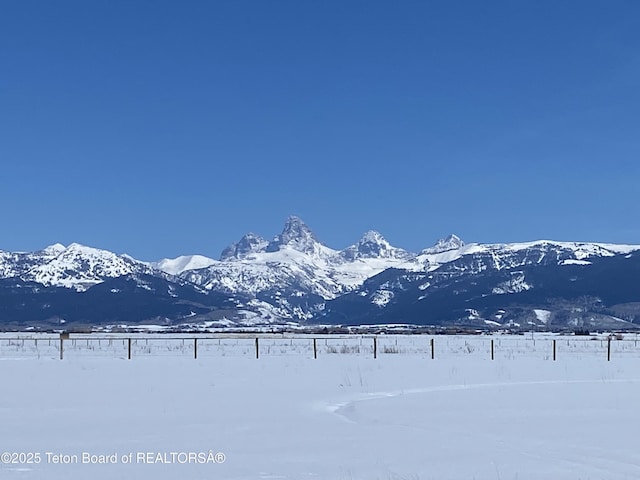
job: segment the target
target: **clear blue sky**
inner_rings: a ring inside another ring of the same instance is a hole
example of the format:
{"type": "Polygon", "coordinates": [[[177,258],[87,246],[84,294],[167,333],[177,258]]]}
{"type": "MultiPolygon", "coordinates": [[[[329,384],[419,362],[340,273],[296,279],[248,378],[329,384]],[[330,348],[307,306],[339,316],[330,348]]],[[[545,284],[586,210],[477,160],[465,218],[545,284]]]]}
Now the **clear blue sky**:
{"type": "Polygon", "coordinates": [[[2,230],[0,250],[34,250],[55,242],[78,242],[147,260],[196,253],[217,257],[222,248],[249,230],[270,237],[279,232],[288,214],[300,215],[326,244],[338,249],[356,241],[365,230],[378,229],[395,245],[417,251],[453,231],[469,242],[511,242],[543,238],[640,243],[640,2],[634,1],[298,1],[24,1],[4,1],[0,9],[0,135],[2,230]]]}

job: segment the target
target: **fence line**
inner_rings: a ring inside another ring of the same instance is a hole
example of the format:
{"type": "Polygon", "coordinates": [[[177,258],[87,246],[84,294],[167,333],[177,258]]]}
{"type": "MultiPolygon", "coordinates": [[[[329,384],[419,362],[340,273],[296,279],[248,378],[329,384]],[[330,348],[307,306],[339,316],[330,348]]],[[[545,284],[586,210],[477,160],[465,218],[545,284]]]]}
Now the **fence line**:
{"type": "Polygon", "coordinates": [[[640,358],[640,348],[637,336],[630,339],[609,336],[579,337],[568,336],[544,337],[513,335],[488,336],[442,335],[284,335],[280,334],[242,335],[219,335],[147,336],[126,334],[105,336],[75,335],[16,337],[0,336],[0,358],[31,357],[71,358],[76,357],[116,357],[131,360],[138,357],[161,356],[190,356],[194,359],[221,356],[255,356],[256,360],[263,357],[289,355],[304,356],[315,359],[330,355],[357,355],[375,359],[390,355],[419,355],[432,360],[462,357],[493,360],[531,357],[555,361],[560,359],[587,356],[597,356],[609,361],[623,356],[640,358]]]}

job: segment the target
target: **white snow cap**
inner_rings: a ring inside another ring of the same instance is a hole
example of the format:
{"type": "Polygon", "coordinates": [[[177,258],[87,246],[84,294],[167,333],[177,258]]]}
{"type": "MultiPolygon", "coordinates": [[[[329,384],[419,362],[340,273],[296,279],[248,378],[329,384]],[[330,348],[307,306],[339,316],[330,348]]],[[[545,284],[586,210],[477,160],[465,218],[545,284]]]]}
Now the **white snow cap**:
{"type": "Polygon", "coordinates": [[[48,254],[53,255],[57,255],[61,253],[66,249],[65,245],[64,245],[60,243],[57,243],[50,245],[43,249],[42,252],[48,254]]]}
{"type": "Polygon", "coordinates": [[[367,242],[376,243],[384,243],[388,244],[385,238],[378,231],[372,230],[368,230],[370,231],[365,232],[358,243],[363,243],[367,242]]]}
{"type": "Polygon", "coordinates": [[[201,255],[189,255],[187,256],[182,256],[172,259],[163,259],[152,264],[156,268],[160,269],[166,273],[173,275],[177,275],[185,271],[205,268],[217,262],[215,260],[201,255]]]}
{"type": "Polygon", "coordinates": [[[438,240],[434,246],[426,249],[421,253],[428,254],[434,254],[441,253],[462,248],[465,244],[457,235],[451,234],[445,238],[438,240]]]}

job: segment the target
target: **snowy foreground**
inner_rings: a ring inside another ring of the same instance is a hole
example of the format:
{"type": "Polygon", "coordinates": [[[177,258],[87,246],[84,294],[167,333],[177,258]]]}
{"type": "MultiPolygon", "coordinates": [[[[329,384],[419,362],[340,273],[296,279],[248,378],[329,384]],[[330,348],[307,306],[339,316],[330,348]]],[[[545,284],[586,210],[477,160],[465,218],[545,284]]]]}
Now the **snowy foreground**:
{"type": "Polygon", "coordinates": [[[612,342],[611,361],[607,361],[607,341],[557,339],[557,361],[552,361],[551,338],[495,337],[495,361],[490,358],[490,337],[436,337],[436,358],[431,360],[428,337],[378,338],[378,359],[373,359],[371,338],[339,339],[337,347],[318,339],[318,359],[313,358],[312,339],[262,341],[256,360],[253,339],[203,340],[196,360],[191,340],[134,340],[132,360],[127,360],[128,340],[101,341],[97,348],[88,338],[71,343],[60,361],[55,338],[40,337],[37,345],[0,337],[0,370],[4,382],[0,403],[0,479],[237,479],[532,480],[611,480],[640,478],[640,458],[637,404],[640,397],[640,347],[636,340],[612,342]]]}

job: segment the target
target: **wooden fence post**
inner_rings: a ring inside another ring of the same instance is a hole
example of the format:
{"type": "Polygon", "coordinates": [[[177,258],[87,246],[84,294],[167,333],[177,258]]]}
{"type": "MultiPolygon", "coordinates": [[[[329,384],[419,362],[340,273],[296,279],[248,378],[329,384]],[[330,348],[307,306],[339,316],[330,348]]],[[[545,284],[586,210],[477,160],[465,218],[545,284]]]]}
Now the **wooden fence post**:
{"type": "Polygon", "coordinates": [[[61,332],[60,335],[60,360],[63,360],[64,342],[65,339],[69,339],[71,337],[70,336],[69,332],[61,332]]]}
{"type": "Polygon", "coordinates": [[[373,358],[376,359],[377,357],[377,338],[375,335],[373,338],[373,358]]]}
{"type": "Polygon", "coordinates": [[[434,338],[431,338],[430,340],[431,356],[432,361],[435,357],[435,353],[434,338]]]}
{"type": "Polygon", "coordinates": [[[317,342],[315,337],[313,340],[313,345],[314,359],[317,359],[317,342]]]}
{"type": "Polygon", "coordinates": [[[491,339],[491,359],[494,360],[494,341],[495,340],[491,339]]]}
{"type": "Polygon", "coordinates": [[[607,361],[610,361],[611,357],[611,338],[609,335],[608,339],[607,350],[607,361]]]}
{"type": "Polygon", "coordinates": [[[197,359],[197,338],[194,338],[194,359],[197,359]]]}
{"type": "Polygon", "coordinates": [[[132,342],[131,338],[128,338],[128,359],[130,360],[131,358],[131,354],[132,342]]]}
{"type": "Polygon", "coordinates": [[[257,359],[259,358],[259,339],[257,338],[255,340],[256,360],[257,359]]]}
{"type": "Polygon", "coordinates": [[[553,343],[553,361],[556,361],[556,341],[554,338],[553,343]]]}

